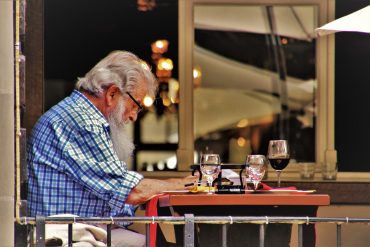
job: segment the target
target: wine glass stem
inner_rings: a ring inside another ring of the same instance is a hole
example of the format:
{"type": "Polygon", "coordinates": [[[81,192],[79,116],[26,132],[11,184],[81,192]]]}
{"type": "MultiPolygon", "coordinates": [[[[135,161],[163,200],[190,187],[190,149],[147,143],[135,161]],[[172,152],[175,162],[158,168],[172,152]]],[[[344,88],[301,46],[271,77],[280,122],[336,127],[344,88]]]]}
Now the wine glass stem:
{"type": "Polygon", "coordinates": [[[283,171],[280,170],[275,171],[277,172],[277,187],[280,187],[281,183],[280,176],[281,178],[281,172],[283,171]]]}
{"type": "Polygon", "coordinates": [[[257,190],[259,185],[259,183],[260,182],[257,181],[253,182],[254,186],[254,190],[257,190]]]}
{"type": "Polygon", "coordinates": [[[208,177],[207,179],[208,183],[208,194],[212,194],[211,189],[213,181],[213,178],[212,177],[208,177]]]}

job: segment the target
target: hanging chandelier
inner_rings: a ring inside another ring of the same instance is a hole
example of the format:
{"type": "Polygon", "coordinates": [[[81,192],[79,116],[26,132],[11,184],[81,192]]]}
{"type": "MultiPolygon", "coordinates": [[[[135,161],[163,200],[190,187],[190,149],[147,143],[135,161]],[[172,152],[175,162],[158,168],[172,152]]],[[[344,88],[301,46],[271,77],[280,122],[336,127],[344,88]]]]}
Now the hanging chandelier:
{"type": "Polygon", "coordinates": [[[152,10],[156,5],[156,4],[155,0],[137,0],[137,7],[139,11],[143,11],[144,12],[152,10]]]}

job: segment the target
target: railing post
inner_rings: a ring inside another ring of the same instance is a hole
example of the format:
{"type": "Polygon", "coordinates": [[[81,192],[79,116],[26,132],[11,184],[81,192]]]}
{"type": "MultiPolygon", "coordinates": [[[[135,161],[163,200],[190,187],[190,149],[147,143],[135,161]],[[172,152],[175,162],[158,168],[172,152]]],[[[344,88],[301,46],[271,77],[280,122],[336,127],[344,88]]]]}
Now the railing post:
{"type": "Polygon", "coordinates": [[[36,247],[45,247],[45,217],[43,216],[36,216],[36,247]]]}
{"type": "Polygon", "coordinates": [[[298,247],[303,247],[303,226],[302,224],[298,224],[298,247]]]}
{"type": "Polygon", "coordinates": [[[227,247],[227,226],[228,225],[224,224],[222,226],[222,247],[227,247]]]}
{"type": "Polygon", "coordinates": [[[194,215],[192,214],[185,214],[185,219],[184,236],[184,246],[187,247],[194,247],[194,215]]]}
{"type": "Polygon", "coordinates": [[[107,246],[110,247],[111,247],[111,238],[112,234],[111,236],[112,230],[112,224],[107,224],[107,246]]]}
{"type": "Polygon", "coordinates": [[[29,237],[29,245],[30,247],[34,247],[35,246],[34,243],[34,232],[35,228],[34,225],[28,225],[29,228],[30,226],[29,237]]]}
{"type": "Polygon", "coordinates": [[[146,223],[146,247],[150,247],[150,236],[151,238],[150,233],[150,224],[152,223],[146,223]]]}
{"type": "Polygon", "coordinates": [[[265,227],[267,227],[267,222],[265,226],[265,224],[261,224],[259,228],[259,247],[264,247],[265,237],[265,227]]]}
{"type": "Polygon", "coordinates": [[[73,226],[71,222],[69,225],[68,223],[68,247],[72,247],[73,231],[73,226]]]}
{"type": "Polygon", "coordinates": [[[337,224],[337,247],[340,247],[341,245],[341,224],[337,224]]]}

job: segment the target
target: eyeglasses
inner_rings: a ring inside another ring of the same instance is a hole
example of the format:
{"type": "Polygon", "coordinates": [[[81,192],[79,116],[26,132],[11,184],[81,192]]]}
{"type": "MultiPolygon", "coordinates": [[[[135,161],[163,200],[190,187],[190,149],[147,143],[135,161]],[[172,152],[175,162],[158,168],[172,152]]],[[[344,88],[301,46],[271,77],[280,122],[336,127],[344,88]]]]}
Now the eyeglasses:
{"type": "Polygon", "coordinates": [[[138,115],[143,109],[143,106],[128,92],[126,92],[131,99],[137,106],[138,107],[136,111],[138,115]]]}

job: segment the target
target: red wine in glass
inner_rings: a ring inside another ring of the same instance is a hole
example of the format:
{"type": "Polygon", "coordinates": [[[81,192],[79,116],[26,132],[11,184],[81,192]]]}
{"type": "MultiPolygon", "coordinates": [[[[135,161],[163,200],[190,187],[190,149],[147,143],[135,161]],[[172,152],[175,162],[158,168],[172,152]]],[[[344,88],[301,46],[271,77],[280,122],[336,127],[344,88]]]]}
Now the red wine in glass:
{"type": "Polygon", "coordinates": [[[280,187],[280,178],[282,170],[288,165],[290,158],[288,141],[286,140],[270,140],[269,143],[268,150],[268,154],[267,156],[269,161],[271,165],[277,173],[278,187],[280,187]]]}
{"type": "Polygon", "coordinates": [[[287,167],[287,166],[289,162],[290,158],[270,158],[269,161],[271,165],[274,170],[282,170],[287,167]]]}

